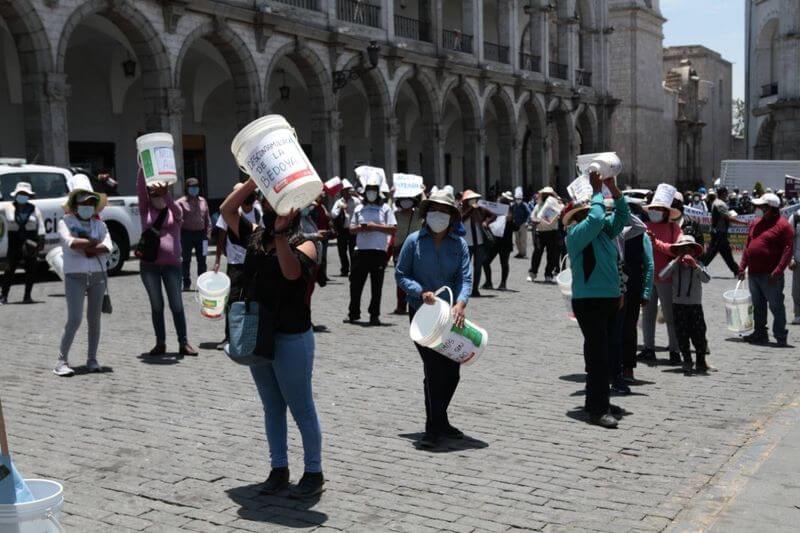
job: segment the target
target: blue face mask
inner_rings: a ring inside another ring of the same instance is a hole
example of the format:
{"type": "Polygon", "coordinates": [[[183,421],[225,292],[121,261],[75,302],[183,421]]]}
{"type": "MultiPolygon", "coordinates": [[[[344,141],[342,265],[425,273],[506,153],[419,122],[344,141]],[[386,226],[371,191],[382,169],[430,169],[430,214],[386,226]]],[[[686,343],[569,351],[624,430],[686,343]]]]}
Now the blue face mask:
{"type": "Polygon", "coordinates": [[[199,187],[195,186],[190,186],[192,187],[188,187],[187,191],[189,195],[194,196],[198,196],[200,191],[199,187]]]}
{"type": "Polygon", "coordinates": [[[83,220],[88,220],[94,215],[95,211],[95,207],[90,205],[78,205],[77,208],[77,216],[83,220]]]}
{"type": "Polygon", "coordinates": [[[22,194],[18,194],[15,198],[17,204],[23,205],[28,203],[29,199],[28,195],[22,194]]]}

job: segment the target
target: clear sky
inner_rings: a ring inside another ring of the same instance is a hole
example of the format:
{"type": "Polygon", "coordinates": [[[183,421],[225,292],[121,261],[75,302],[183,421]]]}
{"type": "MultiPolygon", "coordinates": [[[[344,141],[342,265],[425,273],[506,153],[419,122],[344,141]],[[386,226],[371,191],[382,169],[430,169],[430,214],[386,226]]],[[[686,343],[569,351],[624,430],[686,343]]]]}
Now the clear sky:
{"type": "Polygon", "coordinates": [[[698,44],[719,52],[723,58],[733,63],[732,93],[734,98],[744,98],[745,16],[744,0],[661,0],[661,11],[668,20],[664,27],[664,46],[687,45],[698,44]]]}

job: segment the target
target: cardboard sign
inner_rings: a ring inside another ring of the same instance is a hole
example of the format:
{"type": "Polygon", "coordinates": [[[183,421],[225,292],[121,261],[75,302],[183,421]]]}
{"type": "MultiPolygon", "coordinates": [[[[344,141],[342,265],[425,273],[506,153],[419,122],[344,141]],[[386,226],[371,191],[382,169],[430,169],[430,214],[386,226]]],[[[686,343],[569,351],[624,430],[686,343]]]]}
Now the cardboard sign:
{"type": "Polygon", "coordinates": [[[423,178],[421,176],[408,174],[396,173],[393,176],[393,183],[395,191],[393,196],[397,199],[402,198],[412,198],[422,193],[424,190],[423,178]]]}
{"type": "Polygon", "coordinates": [[[489,211],[498,217],[507,215],[509,211],[509,206],[506,204],[502,204],[495,202],[491,202],[483,200],[479,200],[477,205],[489,211]]]}

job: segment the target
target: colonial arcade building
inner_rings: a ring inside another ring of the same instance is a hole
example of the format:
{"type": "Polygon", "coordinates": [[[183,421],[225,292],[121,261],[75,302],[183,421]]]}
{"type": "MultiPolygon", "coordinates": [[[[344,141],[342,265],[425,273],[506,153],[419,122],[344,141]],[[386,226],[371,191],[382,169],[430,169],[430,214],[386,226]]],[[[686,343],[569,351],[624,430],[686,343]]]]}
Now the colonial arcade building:
{"type": "Polygon", "coordinates": [[[573,176],[575,154],[608,149],[610,115],[615,102],[608,93],[608,0],[0,0],[0,156],[26,157],[29,161],[112,170],[126,192],[132,192],[136,166],[135,137],[147,132],[168,131],[174,136],[185,176],[198,176],[210,198],[223,198],[240,174],[230,152],[230,141],[243,125],[263,114],[281,113],[294,125],[302,145],[323,177],[350,176],[354,167],[363,163],[423,175],[428,183],[486,190],[524,185],[528,192],[549,183],[563,189],[573,176]]]}

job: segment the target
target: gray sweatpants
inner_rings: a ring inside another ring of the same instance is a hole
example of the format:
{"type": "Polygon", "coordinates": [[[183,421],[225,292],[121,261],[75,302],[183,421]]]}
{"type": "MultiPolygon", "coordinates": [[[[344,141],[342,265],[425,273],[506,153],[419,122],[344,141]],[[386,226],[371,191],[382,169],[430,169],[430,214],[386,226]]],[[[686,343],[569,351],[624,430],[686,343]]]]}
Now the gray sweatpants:
{"type": "Polygon", "coordinates": [[[67,305],[67,321],[61,338],[59,359],[66,361],[76,333],[81,324],[85,297],[88,301],[87,310],[88,334],[88,359],[96,359],[100,336],[102,303],[106,288],[106,275],[102,272],[82,274],[65,274],[65,293],[67,305]]]}
{"type": "Polygon", "coordinates": [[[672,282],[654,282],[654,289],[651,293],[651,297],[648,304],[645,308],[642,317],[643,342],[646,349],[655,349],[655,332],[659,300],[661,303],[663,314],[667,327],[670,352],[678,352],[679,348],[675,331],[673,316],[672,299],[672,282]]]}

